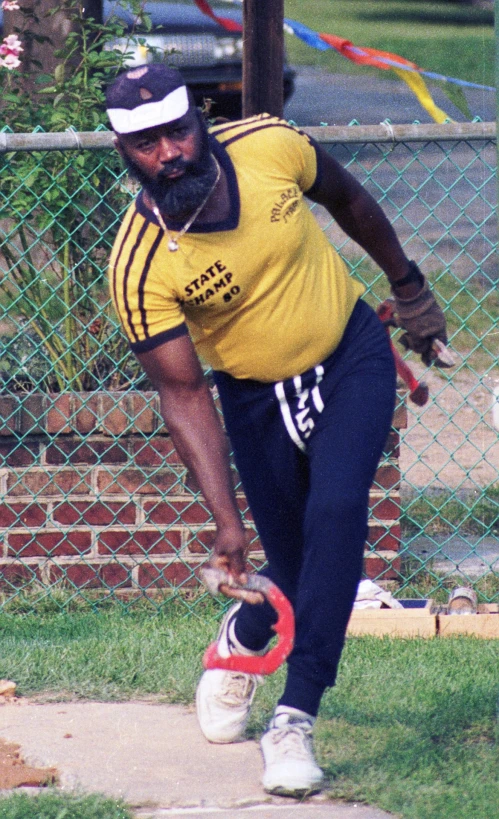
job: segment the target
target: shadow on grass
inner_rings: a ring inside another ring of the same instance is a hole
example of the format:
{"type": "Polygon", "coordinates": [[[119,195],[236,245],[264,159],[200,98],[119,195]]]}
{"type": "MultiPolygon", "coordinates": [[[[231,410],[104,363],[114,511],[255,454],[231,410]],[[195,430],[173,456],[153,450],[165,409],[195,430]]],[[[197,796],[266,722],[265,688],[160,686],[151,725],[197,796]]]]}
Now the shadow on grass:
{"type": "Polygon", "coordinates": [[[469,28],[473,26],[494,26],[494,14],[492,9],[474,8],[464,5],[462,9],[454,7],[448,10],[433,10],[419,11],[398,9],[375,12],[362,12],[357,15],[359,19],[368,21],[385,22],[415,23],[431,25],[446,25],[461,26],[469,28]]]}

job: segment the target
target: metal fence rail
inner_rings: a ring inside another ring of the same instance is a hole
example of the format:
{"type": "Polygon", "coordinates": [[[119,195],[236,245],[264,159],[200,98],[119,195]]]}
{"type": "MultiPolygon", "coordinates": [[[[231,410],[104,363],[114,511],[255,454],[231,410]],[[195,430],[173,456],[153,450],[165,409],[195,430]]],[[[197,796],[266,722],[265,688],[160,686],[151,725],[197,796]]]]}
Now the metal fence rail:
{"type": "MultiPolygon", "coordinates": [[[[166,541],[178,568],[173,575],[161,569],[160,587],[196,606],[196,594],[183,594],[193,583],[192,564],[178,562],[185,549],[205,559],[211,521],[206,511],[201,525],[190,523],[189,508],[200,500],[186,487],[184,470],[176,461],[167,435],[151,435],[158,427],[157,410],[145,391],[139,419],[126,417],[138,406],[127,396],[148,386],[129,352],[109,304],[105,275],[109,252],[123,213],[134,193],[112,147],[112,134],[102,130],[92,133],[0,133],[0,345],[0,530],[3,534],[0,606],[23,605],[49,596],[64,605],[76,596],[91,597],[94,575],[115,595],[122,582],[106,572],[106,557],[126,548],[115,533],[133,522],[137,531],[128,568],[138,593],[146,595],[159,585],[155,557],[166,541]],[[165,462],[172,463],[171,480],[180,490],[161,513],[144,502],[151,482],[161,487],[165,462]],[[73,556],[89,568],[88,583],[67,569],[73,556]],[[124,396],[119,408],[95,397],[102,390],[124,396]],[[109,500],[110,477],[121,490],[109,500]],[[133,421],[133,435],[125,444],[124,433],[133,421]],[[31,561],[43,557],[43,566],[35,571],[31,561]],[[89,506],[87,495],[92,490],[95,501],[89,506]],[[52,488],[58,482],[58,501],[52,488]]],[[[453,585],[472,584],[486,602],[499,596],[499,431],[493,424],[494,389],[499,386],[499,319],[495,124],[485,123],[397,126],[386,123],[376,126],[305,128],[352,172],[383,206],[408,253],[428,276],[446,312],[456,365],[452,371],[427,371],[411,356],[412,368],[430,384],[430,401],[422,409],[408,403],[409,422],[400,446],[401,551],[394,586],[405,596],[441,595],[453,585]]],[[[390,294],[382,274],[357,246],[345,237],[319,206],[315,213],[321,226],[368,289],[366,297],[373,305],[390,294]]]]}

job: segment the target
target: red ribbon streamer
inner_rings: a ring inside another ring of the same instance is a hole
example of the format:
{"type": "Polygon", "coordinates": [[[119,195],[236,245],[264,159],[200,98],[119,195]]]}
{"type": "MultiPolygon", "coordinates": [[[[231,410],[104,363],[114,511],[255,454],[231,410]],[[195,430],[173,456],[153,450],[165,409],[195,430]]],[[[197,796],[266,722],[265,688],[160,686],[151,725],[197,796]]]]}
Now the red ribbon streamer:
{"type": "Polygon", "coordinates": [[[397,63],[402,67],[404,66],[420,71],[419,67],[414,63],[403,58],[398,55],[380,50],[364,47],[357,49],[352,42],[338,36],[324,33],[319,33],[320,40],[321,39],[348,59],[358,64],[365,64],[377,67],[386,70],[392,70],[394,66],[375,58],[385,58],[397,63]]]}
{"type": "Polygon", "coordinates": [[[200,10],[202,12],[216,22],[220,23],[226,30],[236,32],[242,32],[243,28],[240,24],[228,18],[216,15],[213,11],[209,3],[205,0],[194,0],[195,3],[200,10]]]}

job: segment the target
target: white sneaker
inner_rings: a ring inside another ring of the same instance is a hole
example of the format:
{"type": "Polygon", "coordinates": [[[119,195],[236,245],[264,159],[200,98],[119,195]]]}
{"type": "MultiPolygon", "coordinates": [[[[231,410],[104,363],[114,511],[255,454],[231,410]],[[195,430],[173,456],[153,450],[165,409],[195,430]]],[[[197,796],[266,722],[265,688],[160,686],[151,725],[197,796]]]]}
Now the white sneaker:
{"type": "Polygon", "coordinates": [[[320,791],[324,774],[316,763],[313,755],[312,740],[313,718],[301,711],[283,706],[278,706],[267,730],[261,740],[261,747],[264,759],[263,787],[268,793],[301,798],[320,791]]]}
{"type": "MultiPolygon", "coordinates": [[[[204,671],[197,688],[196,697],[197,718],[202,732],[208,741],[215,743],[232,743],[241,739],[245,731],[257,685],[263,680],[257,675],[219,669],[204,671]]],[[[235,641],[233,625],[241,603],[237,603],[229,609],[222,622],[218,637],[218,653],[225,657],[231,654],[243,654],[253,655],[258,653],[247,650],[235,641]]]]}

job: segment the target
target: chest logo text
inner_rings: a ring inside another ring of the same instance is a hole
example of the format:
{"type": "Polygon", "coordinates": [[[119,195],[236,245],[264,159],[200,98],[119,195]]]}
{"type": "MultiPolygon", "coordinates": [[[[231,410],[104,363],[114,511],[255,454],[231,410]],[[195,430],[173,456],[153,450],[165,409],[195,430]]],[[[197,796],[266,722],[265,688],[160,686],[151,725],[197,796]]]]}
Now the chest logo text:
{"type": "Polygon", "coordinates": [[[296,185],[282,192],[277,202],[275,202],[271,210],[270,221],[273,222],[283,222],[286,224],[287,222],[297,210],[299,203],[299,189],[296,185]]]}
{"type": "Polygon", "coordinates": [[[201,274],[184,287],[184,298],[180,299],[182,305],[197,306],[204,305],[220,293],[224,302],[230,302],[232,298],[240,293],[240,286],[232,284],[233,275],[222,262],[219,260],[214,263],[201,274]]]}

